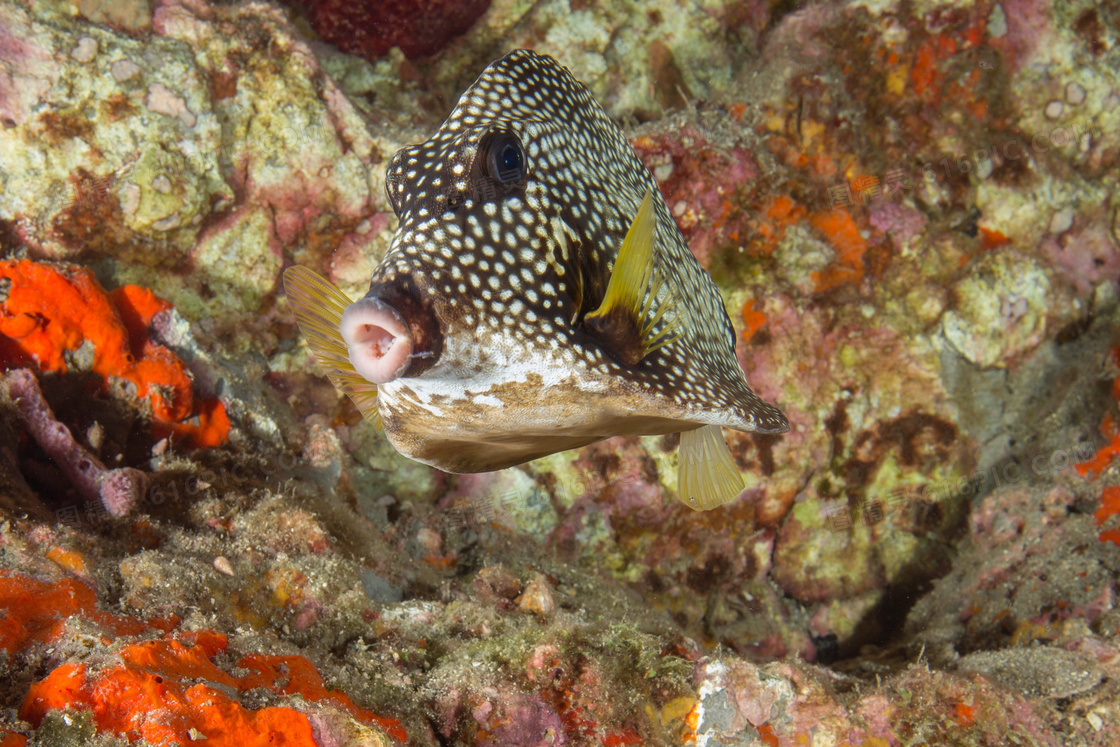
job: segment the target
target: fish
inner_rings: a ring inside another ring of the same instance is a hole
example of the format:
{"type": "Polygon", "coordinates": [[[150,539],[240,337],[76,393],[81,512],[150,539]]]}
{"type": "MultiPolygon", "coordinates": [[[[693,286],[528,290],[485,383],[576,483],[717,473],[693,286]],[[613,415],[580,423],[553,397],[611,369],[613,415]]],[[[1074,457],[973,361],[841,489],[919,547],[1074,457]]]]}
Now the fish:
{"type": "Polygon", "coordinates": [[[678,492],[682,503],[700,511],[736,500],[745,485],[720,428],[768,434],[788,431],[785,414],[753,393],[735,355],[736,335],[718,288],[692,254],[670,214],[653,177],[618,128],[581,82],[552,57],[524,49],[510,52],[484,69],[429,140],[397,151],[387,166],[386,192],[399,226],[362,299],[354,300],[309,268],[291,265],[282,276],[287,302],[320,367],[403,456],[451,473],[491,472],[616,436],[680,434],[678,492]]]}

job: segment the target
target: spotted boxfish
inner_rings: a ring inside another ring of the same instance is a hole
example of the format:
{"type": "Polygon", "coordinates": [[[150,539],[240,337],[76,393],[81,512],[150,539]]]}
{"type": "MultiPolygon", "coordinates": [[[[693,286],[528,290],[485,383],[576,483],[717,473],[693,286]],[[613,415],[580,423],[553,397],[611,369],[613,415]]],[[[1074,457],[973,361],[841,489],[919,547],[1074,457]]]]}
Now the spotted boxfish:
{"type": "Polygon", "coordinates": [[[690,251],[666,207],[653,176],[586,88],[552,57],[520,49],[491,64],[460,99],[449,117],[428,141],[399,150],[387,166],[386,189],[400,225],[363,298],[355,301],[308,269],[295,265],[284,272],[285,294],[303,333],[324,372],[405,456],[449,472],[466,473],[496,470],[614,436],[680,433],[679,496],[692,509],[710,509],[737,498],[744,484],[720,428],[770,434],[789,430],[783,413],[753,393],[735,356],[735,334],[718,289],[690,251]]]}

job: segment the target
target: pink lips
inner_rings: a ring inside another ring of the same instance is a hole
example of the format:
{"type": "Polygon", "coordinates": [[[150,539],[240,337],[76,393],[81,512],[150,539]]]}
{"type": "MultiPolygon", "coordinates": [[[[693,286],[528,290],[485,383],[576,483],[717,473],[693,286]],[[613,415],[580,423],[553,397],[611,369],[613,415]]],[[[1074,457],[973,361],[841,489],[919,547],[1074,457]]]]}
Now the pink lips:
{"type": "Polygon", "coordinates": [[[413,345],[407,324],[396,310],[375,298],[363,298],[349,306],[342,315],[340,332],[348,348],[351,362],[358,373],[372,383],[383,384],[393,381],[403,373],[408,364],[413,345]]]}

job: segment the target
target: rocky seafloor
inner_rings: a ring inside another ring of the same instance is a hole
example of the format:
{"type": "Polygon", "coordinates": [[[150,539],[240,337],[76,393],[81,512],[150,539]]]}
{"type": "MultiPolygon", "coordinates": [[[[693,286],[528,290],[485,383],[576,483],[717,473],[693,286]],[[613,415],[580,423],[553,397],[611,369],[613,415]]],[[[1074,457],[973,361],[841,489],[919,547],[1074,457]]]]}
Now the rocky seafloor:
{"type": "Polygon", "coordinates": [[[0,745],[393,745],[1114,745],[1120,743],[1120,307],[1120,9],[1113,3],[974,3],[538,0],[383,2],[0,1],[0,745]],[[397,227],[384,187],[386,162],[400,147],[427,139],[486,63],[519,46],[554,55],[591,89],[649,167],[691,248],[722,290],[751,386],[787,413],[793,429],[780,437],[726,432],[747,487],[737,502],[700,514],[678,502],[673,437],[618,438],[493,474],[450,476],[402,458],[317,371],[282,295],[282,269],[305,264],[358,297],[397,227]]]}

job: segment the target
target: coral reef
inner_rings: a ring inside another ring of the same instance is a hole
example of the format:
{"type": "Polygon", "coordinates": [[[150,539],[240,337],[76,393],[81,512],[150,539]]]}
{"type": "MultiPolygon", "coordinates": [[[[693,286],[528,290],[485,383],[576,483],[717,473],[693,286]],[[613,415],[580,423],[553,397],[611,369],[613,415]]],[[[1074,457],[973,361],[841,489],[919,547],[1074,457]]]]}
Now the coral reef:
{"type": "Polygon", "coordinates": [[[936,3],[580,2],[472,3],[457,17],[446,2],[365,4],[344,18],[341,3],[79,2],[0,3],[0,486],[0,745],[165,742],[466,745],[1115,744],[1120,733],[1120,616],[1115,608],[1120,572],[1120,139],[1120,16],[1107,5],[1024,2],[936,3]],[[787,411],[793,430],[782,437],[734,434],[729,444],[747,485],[739,501],[700,515],[677,504],[676,437],[616,438],[494,474],[450,476],[401,458],[314,369],[277,282],[284,267],[303,263],[359,296],[397,227],[383,187],[386,162],[402,146],[425,139],[486,62],[518,45],[554,55],[586,83],[650,167],[691,249],[721,287],[751,387],[787,411]],[[361,18],[403,18],[377,31],[361,18]]]}

